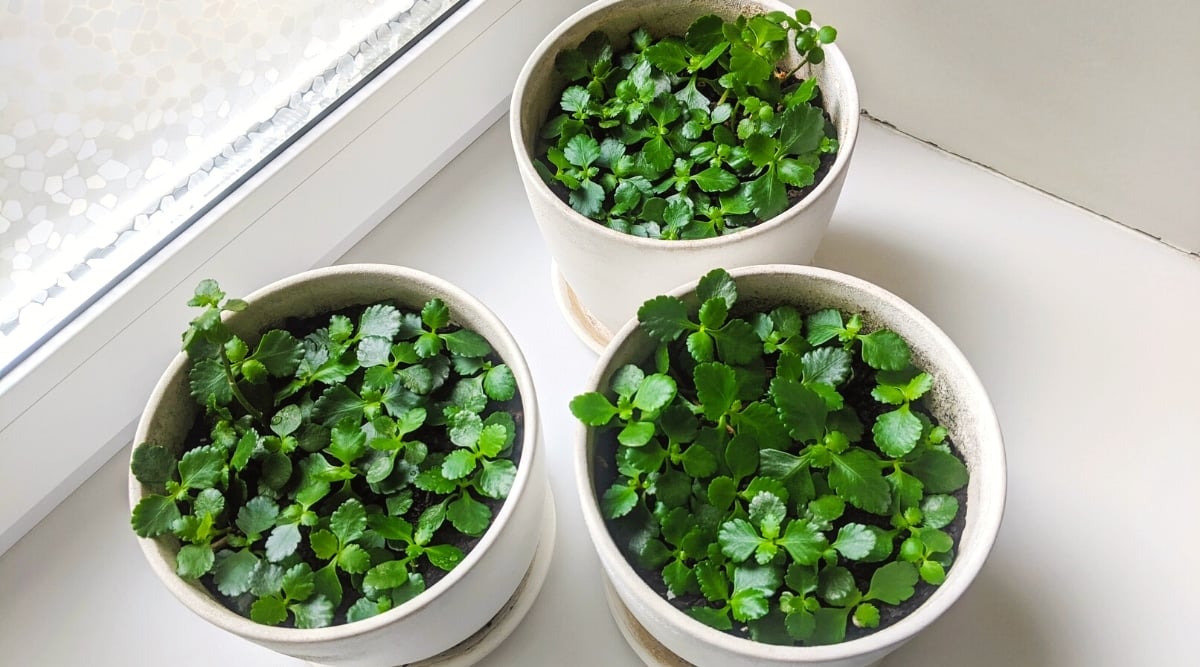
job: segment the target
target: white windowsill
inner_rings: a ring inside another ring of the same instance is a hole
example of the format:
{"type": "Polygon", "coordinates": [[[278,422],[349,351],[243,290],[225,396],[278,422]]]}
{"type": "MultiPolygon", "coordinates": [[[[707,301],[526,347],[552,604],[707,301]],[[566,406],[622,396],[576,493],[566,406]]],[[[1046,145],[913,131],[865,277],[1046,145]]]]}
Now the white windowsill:
{"type": "MultiPolygon", "coordinates": [[[[889,667],[1048,665],[1071,667],[1186,664],[1200,583],[1182,556],[1200,551],[1192,510],[1200,506],[1200,488],[1171,480],[1200,468],[1200,449],[1189,446],[1200,427],[1191,386],[1200,369],[1191,341],[1199,327],[1200,261],[870,122],[865,123],[844,193],[816,263],[875,281],[911,301],[947,331],[972,362],[992,396],[1007,439],[1010,492],[1005,522],[991,559],[970,592],[931,629],[886,660],[889,667]]],[[[558,540],[549,578],[530,616],[508,641],[482,665],[639,665],[608,617],[601,590],[599,566],[582,525],[571,470],[573,422],[565,404],[582,386],[596,358],[574,337],[554,306],[548,261],[516,173],[505,123],[499,123],[339,260],[400,263],[436,273],[480,297],[506,322],[528,357],[540,398],[551,482],[558,507],[558,540]]],[[[127,526],[125,448],[0,560],[0,663],[15,664],[301,665],[212,628],[180,605],[150,573],[127,526]]]]}

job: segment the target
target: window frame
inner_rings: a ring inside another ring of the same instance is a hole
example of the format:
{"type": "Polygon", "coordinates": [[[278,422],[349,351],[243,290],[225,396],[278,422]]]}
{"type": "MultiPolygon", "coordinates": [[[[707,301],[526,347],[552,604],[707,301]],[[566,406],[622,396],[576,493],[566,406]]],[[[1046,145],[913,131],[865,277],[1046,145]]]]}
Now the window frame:
{"type": "Polygon", "coordinates": [[[556,25],[588,0],[470,0],[406,53],[148,261],[0,379],[0,457],[10,464],[0,467],[0,553],[4,552],[130,440],[147,396],[177,350],[173,343],[189,316],[185,304],[196,281],[215,276],[231,294],[243,294],[278,278],[335,261],[503,114],[518,71],[539,41],[556,25]],[[287,238],[287,253],[278,252],[274,239],[287,238]]]}

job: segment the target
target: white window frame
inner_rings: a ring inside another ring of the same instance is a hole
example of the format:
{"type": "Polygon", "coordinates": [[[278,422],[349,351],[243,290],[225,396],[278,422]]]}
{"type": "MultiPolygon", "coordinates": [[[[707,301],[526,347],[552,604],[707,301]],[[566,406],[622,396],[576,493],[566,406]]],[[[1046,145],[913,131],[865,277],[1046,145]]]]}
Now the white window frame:
{"type": "Polygon", "coordinates": [[[173,344],[189,317],[185,303],[198,279],[214,276],[230,294],[242,294],[281,277],[336,260],[504,113],[518,71],[537,43],[562,19],[586,4],[587,0],[471,0],[239,189],[0,380],[0,528],[0,555],[128,442],[148,394],[177,349],[173,344]]]}

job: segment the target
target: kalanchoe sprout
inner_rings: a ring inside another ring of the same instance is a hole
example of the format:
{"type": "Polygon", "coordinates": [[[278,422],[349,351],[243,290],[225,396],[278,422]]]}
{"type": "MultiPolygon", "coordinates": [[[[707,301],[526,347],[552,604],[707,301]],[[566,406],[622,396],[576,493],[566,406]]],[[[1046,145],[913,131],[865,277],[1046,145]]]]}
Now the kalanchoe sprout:
{"type": "Polygon", "coordinates": [[[578,47],[557,54],[556,69],[566,82],[557,107],[543,125],[534,166],[544,180],[579,213],[619,231],[645,237],[667,239],[701,239],[732,233],[778,215],[815,184],[822,165],[830,162],[838,149],[834,129],[821,108],[816,78],[796,79],[803,67],[824,62],[824,47],[836,39],[836,29],[812,26],[809,11],[798,10],[793,14],[778,12],[726,21],[714,15],[699,17],[683,35],[654,38],[642,27],[630,34],[625,48],[617,50],[603,32],[591,33],[578,47]],[[801,56],[794,68],[785,65],[790,45],[801,56]]]}
{"type": "Polygon", "coordinates": [[[569,403],[573,414],[597,433],[597,470],[612,471],[597,479],[600,509],[624,552],[650,584],[689,615],[715,628],[773,643],[812,645],[837,643],[894,623],[944,580],[953,563],[955,536],[961,533],[968,471],[949,443],[947,431],[927,413],[923,403],[936,379],[913,366],[909,345],[892,330],[868,327],[861,316],[828,309],[805,312],[787,304],[757,312],[739,307],[737,285],[727,272],[718,268],[699,280],[694,308],[675,296],[658,296],[646,302],[637,313],[642,330],[660,343],[651,360],[618,368],[608,380],[608,391],[582,394],[569,403]]]}
{"type": "Polygon", "coordinates": [[[369,618],[413,598],[441,573],[453,569],[491,523],[494,509],[507,497],[516,475],[513,447],[520,430],[511,403],[517,398],[515,377],[481,334],[453,325],[450,309],[436,297],[414,313],[383,303],[337,313],[292,329],[266,331],[253,346],[232,333],[221,320],[221,313],[246,309],[245,301],[227,299],[215,281],[202,280],[189,304],[202,309],[184,335],[183,346],[192,362],[188,375],[192,395],[205,412],[180,456],[156,443],[141,443],[132,453],[131,472],[149,491],[135,507],[130,522],[141,537],[175,536],[181,544],[175,560],[178,576],[201,581],[222,603],[262,624],[311,628],[369,618]]]}

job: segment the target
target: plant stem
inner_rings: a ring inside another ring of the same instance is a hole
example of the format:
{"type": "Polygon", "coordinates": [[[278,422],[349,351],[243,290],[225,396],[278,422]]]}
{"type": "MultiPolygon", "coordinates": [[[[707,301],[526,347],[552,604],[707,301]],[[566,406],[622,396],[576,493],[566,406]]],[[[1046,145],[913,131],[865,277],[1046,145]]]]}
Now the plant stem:
{"type": "Polygon", "coordinates": [[[790,79],[803,67],[808,63],[807,57],[801,61],[799,65],[788,73],[785,79],[790,79]]]}
{"type": "Polygon", "coordinates": [[[242,406],[250,414],[258,421],[265,424],[264,415],[251,404],[241,391],[233,374],[231,364],[226,354],[224,346],[220,346],[220,356],[227,381],[231,388],[232,393],[235,398],[242,406]]]}

